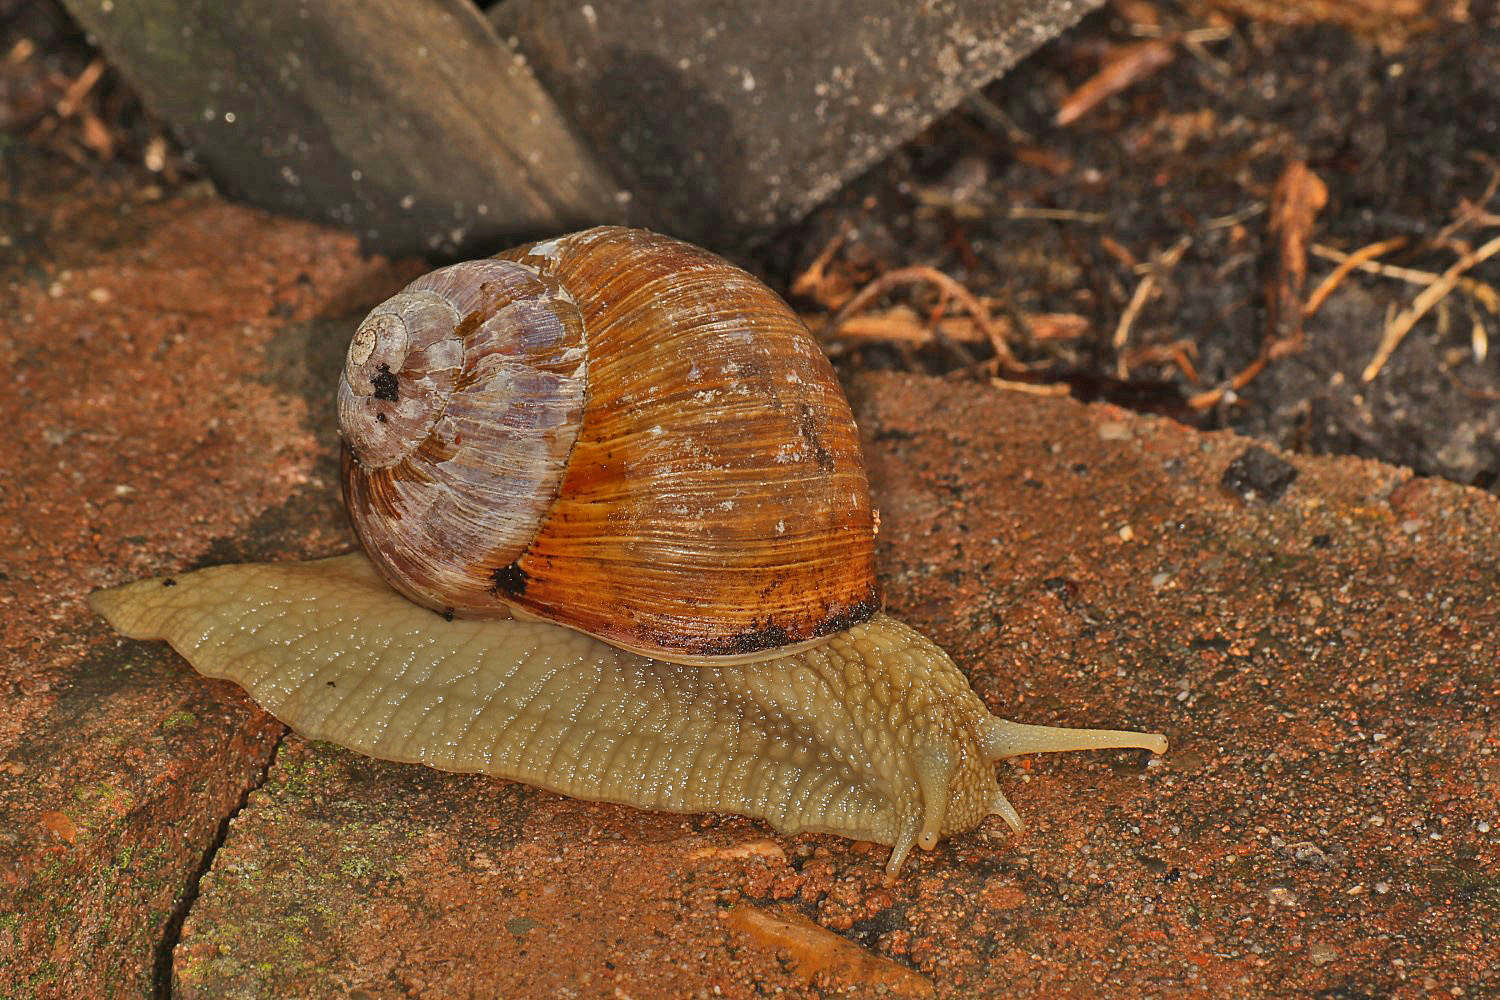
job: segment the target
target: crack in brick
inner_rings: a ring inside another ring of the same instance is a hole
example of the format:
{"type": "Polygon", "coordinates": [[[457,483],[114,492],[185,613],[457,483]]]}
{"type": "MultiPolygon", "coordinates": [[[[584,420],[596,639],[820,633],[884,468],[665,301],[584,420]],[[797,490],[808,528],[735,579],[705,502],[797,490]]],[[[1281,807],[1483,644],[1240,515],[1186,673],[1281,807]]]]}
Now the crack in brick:
{"type": "Polygon", "coordinates": [[[221,819],[213,840],[206,846],[199,863],[184,883],[182,893],[164,928],[162,938],[155,949],[153,997],[157,1000],[168,1000],[173,994],[172,988],[174,955],[185,921],[198,897],[201,879],[212,867],[219,851],[226,840],[231,823],[247,805],[251,795],[265,784],[288,734],[291,729],[283,726],[263,764],[246,784],[236,802],[221,819]]]}

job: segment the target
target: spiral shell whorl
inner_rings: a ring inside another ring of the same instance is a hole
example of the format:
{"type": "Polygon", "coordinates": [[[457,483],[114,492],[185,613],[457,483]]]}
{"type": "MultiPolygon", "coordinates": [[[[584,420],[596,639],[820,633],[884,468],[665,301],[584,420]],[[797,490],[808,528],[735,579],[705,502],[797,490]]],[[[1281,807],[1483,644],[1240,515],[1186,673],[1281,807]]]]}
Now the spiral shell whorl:
{"type": "Polygon", "coordinates": [[[582,320],[575,304],[557,282],[515,262],[484,260],[454,265],[423,276],[376,309],[361,324],[351,344],[338,395],[340,430],[348,447],[344,464],[344,493],[357,534],[388,580],[409,597],[436,610],[481,616],[505,613],[496,597],[497,581],[531,540],[559,486],[584,408],[587,372],[582,320]]]}
{"type": "Polygon", "coordinates": [[[390,467],[407,456],[421,444],[446,409],[463,357],[463,345],[452,336],[459,318],[455,309],[436,293],[425,291],[400,293],[378,307],[360,325],[350,345],[338,392],[339,423],[344,438],[361,464],[372,469],[390,467]]]}

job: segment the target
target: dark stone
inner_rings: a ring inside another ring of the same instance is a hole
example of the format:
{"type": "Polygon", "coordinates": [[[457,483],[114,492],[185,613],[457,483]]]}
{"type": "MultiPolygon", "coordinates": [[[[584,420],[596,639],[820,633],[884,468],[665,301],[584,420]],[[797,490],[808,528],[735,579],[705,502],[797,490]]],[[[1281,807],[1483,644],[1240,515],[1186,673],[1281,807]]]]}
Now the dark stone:
{"type": "Polygon", "coordinates": [[[723,250],[798,218],[863,170],[1097,5],[1095,0],[940,0],[923,4],[878,0],[854,6],[835,0],[789,4],[766,0],[694,5],[662,0],[629,3],[559,4],[543,0],[512,0],[493,9],[491,19],[527,59],[542,83],[634,195],[633,218],[723,250]]]}
{"type": "Polygon", "coordinates": [[[624,218],[606,167],[580,145],[545,93],[471,3],[455,0],[273,0],[247,5],[204,0],[154,0],[106,5],[90,0],[65,0],[65,6],[99,43],[151,110],[168,122],[228,194],[264,208],[338,225],[355,232],[367,248],[389,253],[478,256],[531,237],[624,218]]]}
{"type": "Polygon", "coordinates": [[[1288,462],[1258,446],[1251,445],[1227,466],[1221,478],[1221,486],[1230,492],[1248,499],[1254,498],[1270,504],[1279,500],[1298,475],[1297,469],[1288,462]]]}

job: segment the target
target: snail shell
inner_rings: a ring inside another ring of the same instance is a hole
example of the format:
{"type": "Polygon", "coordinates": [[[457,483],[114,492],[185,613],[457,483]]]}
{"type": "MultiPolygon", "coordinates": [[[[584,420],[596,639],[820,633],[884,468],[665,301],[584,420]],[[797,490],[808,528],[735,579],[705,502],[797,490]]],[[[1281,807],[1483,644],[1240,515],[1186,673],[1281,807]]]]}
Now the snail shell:
{"type": "Polygon", "coordinates": [[[680,812],[719,810],[763,818],[781,832],[825,831],[893,846],[886,871],[894,877],[911,851],[998,815],[1019,830],[1020,819],[997,785],[993,762],[1018,754],[1113,747],[1166,751],[1160,734],[1028,726],[993,717],[952,661],[933,642],[880,611],[872,561],[875,522],[852,416],[828,364],[792,312],[753,277],[702,250],[650,233],[605,227],[429,273],[372,312],[353,337],[338,395],[347,507],[365,552],[310,562],[221,566],[96,592],[90,604],[128,637],[166,639],[203,674],[231,679],[298,732],[381,758],[491,774],[579,797],[680,812]]]}
{"type": "Polygon", "coordinates": [[[600,228],[511,251],[502,258],[453,265],[422,277],[372,313],[353,338],[338,395],[347,505],[360,540],[392,585],[419,604],[462,617],[486,617],[512,607],[650,655],[690,661],[744,656],[817,639],[869,619],[880,605],[873,563],[875,523],[854,420],[830,366],[791,309],[754,277],[700,248],[638,229],[600,228]]]}

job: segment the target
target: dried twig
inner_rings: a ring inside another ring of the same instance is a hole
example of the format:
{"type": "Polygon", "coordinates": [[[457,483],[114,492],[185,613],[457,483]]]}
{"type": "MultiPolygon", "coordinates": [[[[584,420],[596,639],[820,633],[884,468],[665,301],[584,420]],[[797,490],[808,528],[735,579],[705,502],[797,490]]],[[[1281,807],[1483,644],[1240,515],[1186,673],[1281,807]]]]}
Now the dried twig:
{"type": "Polygon", "coordinates": [[[847,294],[843,294],[842,282],[838,291],[830,291],[828,269],[833,258],[845,244],[853,228],[847,218],[813,261],[793,282],[790,289],[793,295],[811,299],[828,308],[835,308],[847,301],[847,294]]]}
{"type": "Polygon", "coordinates": [[[1016,123],[1003,109],[979,92],[975,92],[965,99],[965,108],[992,126],[1003,132],[1011,143],[1021,146],[1033,146],[1036,140],[1016,123]]]}
{"type": "Polygon", "coordinates": [[[984,375],[974,357],[962,344],[948,338],[941,330],[940,324],[946,313],[951,295],[945,290],[940,293],[940,298],[923,327],[924,332],[931,341],[951,353],[975,379],[982,379],[984,375]]]}
{"type": "Polygon", "coordinates": [[[83,100],[101,77],[105,69],[103,57],[96,57],[69,86],[55,106],[56,113],[62,118],[67,118],[77,112],[83,100]]]}
{"type": "Polygon", "coordinates": [[[1198,410],[1207,409],[1217,404],[1228,393],[1232,391],[1237,392],[1250,383],[1269,363],[1269,353],[1263,349],[1260,354],[1248,365],[1224,384],[1189,397],[1187,401],[1188,406],[1198,410]]]}
{"type": "Polygon", "coordinates": [[[1367,383],[1374,379],[1400,343],[1419,320],[1458,285],[1462,275],[1478,264],[1500,252],[1500,237],[1496,237],[1477,249],[1463,255],[1436,280],[1415,297],[1410,306],[1387,324],[1375,355],[1360,377],[1367,383]]]}
{"type": "MultiPolygon", "coordinates": [[[[831,331],[828,314],[803,313],[800,318],[821,340],[926,343],[929,339],[927,323],[910,307],[899,305],[879,312],[869,312],[847,318],[836,331],[831,331]]],[[[1086,316],[1068,313],[1027,314],[1026,321],[1030,329],[1030,339],[1036,342],[1076,340],[1088,335],[1090,325],[1086,316]]],[[[943,315],[937,319],[935,331],[954,343],[961,344],[989,343],[989,339],[973,319],[965,315],[955,316],[943,315]]],[[[1004,317],[993,317],[1007,340],[1020,335],[1014,323],[1004,317]]],[[[995,304],[986,298],[980,298],[987,308],[995,304]]]]}
{"type": "Polygon", "coordinates": [[[1287,166],[1273,190],[1270,205],[1270,229],[1278,241],[1277,265],[1267,283],[1268,331],[1255,358],[1225,383],[1189,397],[1188,406],[1201,410],[1217,405],[1228,393],[1240,391],[1262,372],[1270,361],[1302,347],[1304,310],[1300,300],[1305,279],[1310,234],[1317,214],[1326,203],[1327,187],[1302,161],[1293,161],[1287,166]]]}
{"type": "Polygon", "coordinates": [[[1033,395],[1051,397],[1068,395],[1071,391],[1069,385],[1062,383],[1048,383],[1036,384],[998,378],[990,378],[990,384],[997,388],[1033,395]]]}
{"type": "Polygon", "coordinates": [[[1227,215],[1211,218],[1205,221],[1202,228],[1207,231],[1236,226],[1259,214],[1265,210],[1266,206],[1264,202],[1255,201],[1243,208],[1227,215]]]}
{"type": "Polygon", "coordinates": [[[974,320],[995,351],[995,359],[1000,365],[1013,372],[1025,372],[1030,370],[1016,358],[986,306],[958,281],[931,266],[911,266],[890,271],[869,283],[843,306],[828,323],[825,333],[829,336],[834,336],[847,321],[880,295],[899,285],[918,284],[930,284],[951,294],[974,320]]]}
{"type": "Polygon", "coordinates": [[[1197,346],[1192,340],[1178,340],[1171,343],[1146,346],[1129,352],[1128,360],[1130,368],[1147,363],[1171,363],[1176,365],[1190,384],[1199,380],[1199,374],[1193,361],[1197,351],[1197,346]]]}
{"type": "Polygon", "coordinates": [[[1111,342],[1117,354],[1117,375],[1122,379],[1128,378],[1129,370],[1124,349],[1128,341],[1130,330],[1153,290],[1160,276],[1175,267],[1192,242],[1191,237],[1183,236],[1169,249],[1155,258],[1138,284],[1119,320],[1111,342]]]}
{"type": "MultiPolygon", "coordinates": [[[[1366,261],[1357,265],[1356,270],[1402,281],[1407,283],[1427,287],[1440,280],[1440,274],[1408,267],[1384,264],[1377,261],[1366,261]]],[[[1493,314],[1500,314],[1500,292],[1493,286],[1466,276],[1459,279],[1458,287],[1483,305],[1493,314]]],[[[1309,249],[1312,254],[1324,259],[1341,262],[1351,256],[1332,247],[1316,244],[1309,249]]]]}
{"type": "Polygon", "coordinates": [[[1102,224],[1110,219],[1108,213],[1045,208],[1020,205],[1014,205],[1007,209],[1007,217],[1013,219],[1037,219],[1057,221],[1069,221],[1090,224],[1102,224]]]}
{"type": "MultiPolygon", "coordinates": [[[[1304,318],[1312,316],[1351,272],[1365,263],[1405,245],[1406,239],[1400,236],[1370,244],[1344,257],[1335,268],[1319,285],[1308,298],[1302,310],[1304,318]]],[[[1313,246],[1313,252],[1317,251],[1319,247],[1313,246]]]]}
{"type": "MultiPolygon", "coordinates": [[[[1413,284],[1425,286],[1434,283],[1440,276],[1434,273],[1401,266],[1384,264],[1372,260],[1356,265],[1355,269],[1364,272],[1397,279],[1413,284]]],[[[1351,255],[1332,247],[1320,244],[1313,244],[1310,248],[1310,253],[1323,259],[1340,262],[1345,260],[1351,255]]]]}
{"type": "Polygon", "coordinates": [[[1500,225],[1500,215],[1487,211],[1486,206],[1500,188],[1500,163],[1483,153],[1473,153],[1470,157],[1484,164],[1490,171],[1491,176],[1484,191],[1477,200],[1471,202],[1465,198],[1460,198],[1459,210],[1454,220],[1437,233],[1431,241],[1435,244],[1444,244],[1456,233],[1471,226],[1482,227],[1500,225]]]}
{"type": "Polygon", "coordinates": [[[1175,55],[1176,37],[1168,36],[1123,46],[1090,78],[1068,95],[1056,113],[1055,123],[1061,126],[1069,125],[1080,118],[1104,99],[1123,90],[1172,62],[1175,55]]]}

